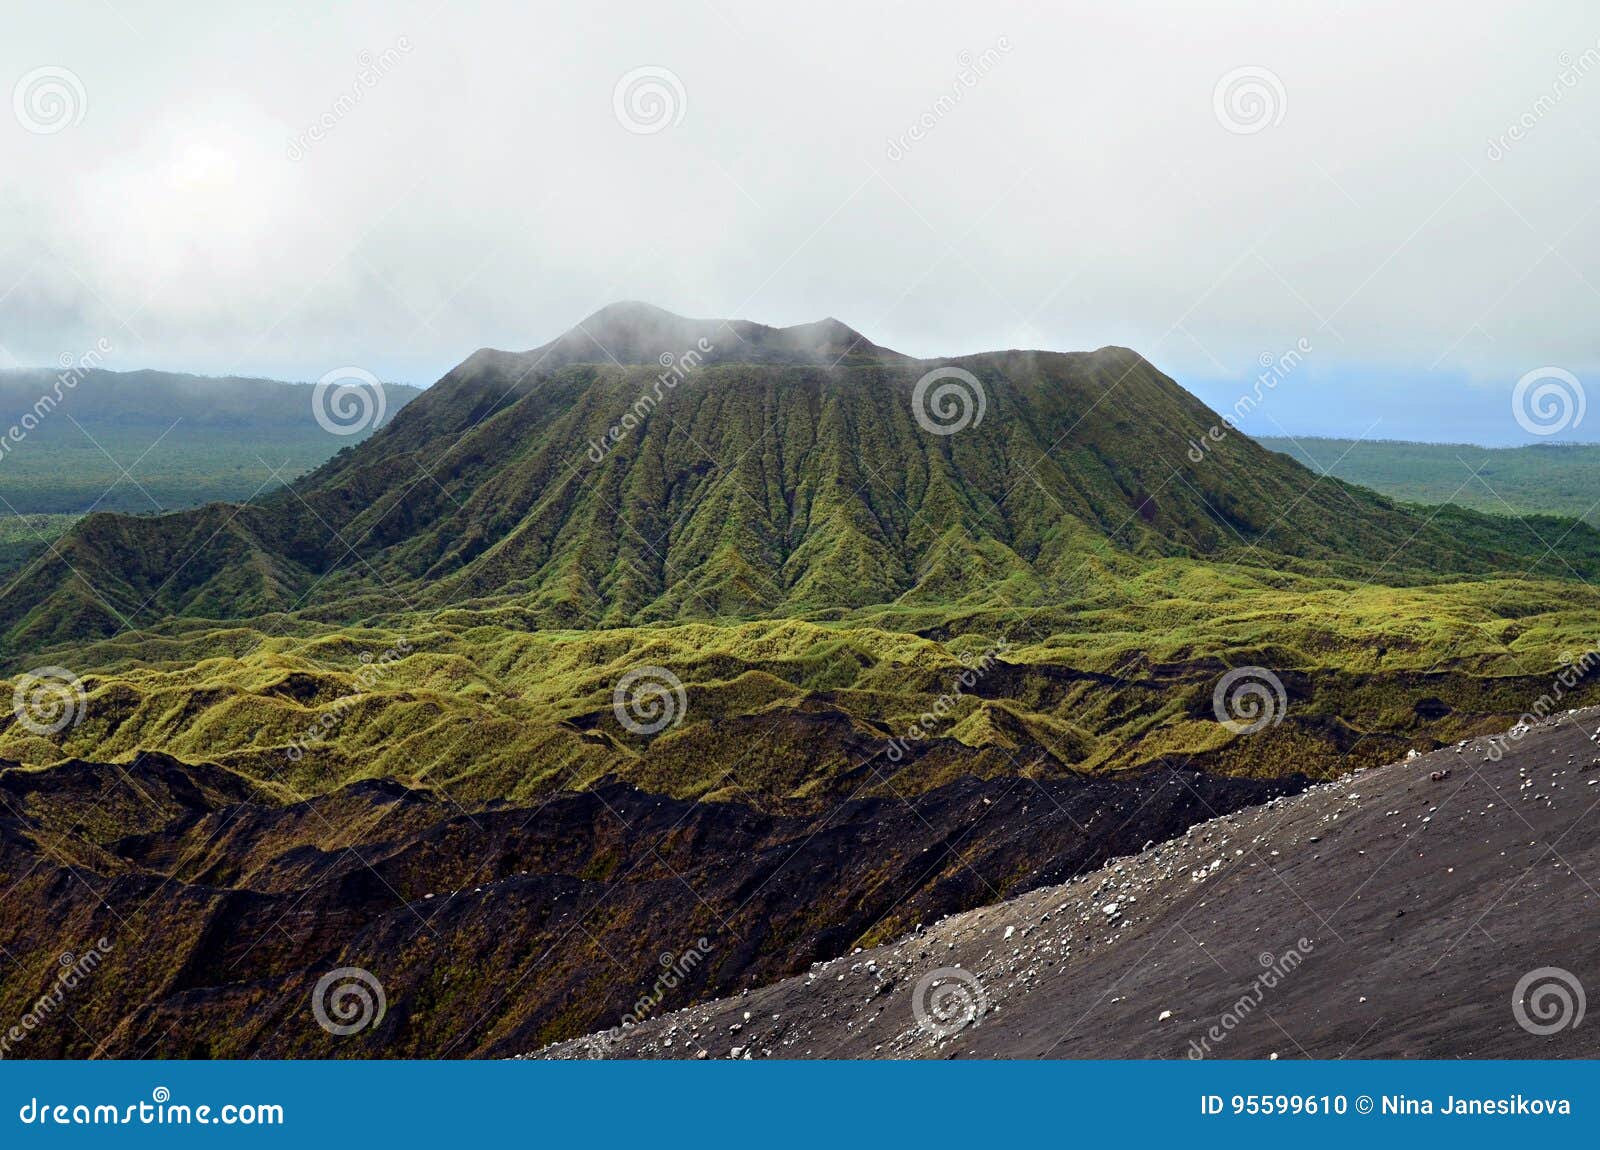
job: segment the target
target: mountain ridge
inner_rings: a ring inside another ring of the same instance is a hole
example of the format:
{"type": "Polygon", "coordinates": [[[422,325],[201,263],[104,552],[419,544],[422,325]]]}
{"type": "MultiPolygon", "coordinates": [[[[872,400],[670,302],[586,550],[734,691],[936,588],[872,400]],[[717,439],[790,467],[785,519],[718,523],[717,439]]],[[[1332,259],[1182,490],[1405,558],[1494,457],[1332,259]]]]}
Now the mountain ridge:
{"type": "Polygon", "coordinates": [[[238,507],[215,506],[135,524],[91,515],[0,601],[0,633],[11,650],[106,635],[173,617],[220,620],[298,609],[315,590],[318,619],[355,621],[387,609],[516,602],[541,626],[597,626],[779,614],[826,618],[873,605],[1045,604],[1096,575],[1130,578],[1151,558],[1205,557],[1260,567],[1364,573],[1487,573],[1511,564],[1600,571],[1600,536],[1586,528],[1564,532],[1552,559],[1531,527],[1453,511],[1438,523],[1367,491],[1316,474],[1234,432],[1215,439],[1197,464],[1188,449],[1222,419],[1138,354],[1117,347],[1076,353],[1007,351],[923,362],[877,346],[836,320],[776,329],[741,321],[691,320],[632,302],[612,306],[532,352],[471,355],[375,434],[284,489],[238,507]]]}
{"type": "Polygon", "coordinates": [[[521,352],[487,347],[476,350],[442,378],[448,380],[484,373],[529,374],[587,362],[608,362],[619,366],[663,363],[662,357],[694,356],[696,363],[738,362],[776,364],[832,364],[847,358],[910,362],[912,358],[879,346],[833,317],[779,328],[746,320],[683,317],[642,301],[621,301],[601,308],[549,342],[521,352]]]}

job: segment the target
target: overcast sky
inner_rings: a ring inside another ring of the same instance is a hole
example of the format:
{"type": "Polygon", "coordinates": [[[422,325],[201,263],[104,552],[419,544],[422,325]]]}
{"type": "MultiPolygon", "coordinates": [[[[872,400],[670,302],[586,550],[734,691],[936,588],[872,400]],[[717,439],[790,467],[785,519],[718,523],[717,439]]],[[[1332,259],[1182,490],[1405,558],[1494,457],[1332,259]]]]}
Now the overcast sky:
{"type": "MultiPolygon", "coordinates": [[[[51,364],[109,340],[109,365],[310,379],[351,363],[393,380],[428,384],[478,346],[534,347],[609,301],[640,298],[686,314],[789,324],[834,315],[883,344],[921,356],[1023,346],[1065,350],[1128,344],[1218,407],[1230,407],[1260,367],[1303,341],[1312,349],[1245,425],[1249,429],[1506,442],[1532,438],[1512,416],[1512,389],[1525,374],[1553,366],[1600,387],[1600,7],[1590,4],[860,4],[486,4],[162,3],[57,2],[10,7],[0,48],[0,274],[0,364],[51,364]]],[[[1559,433],[1600,439],[1599,409],[1559,433]]]]}

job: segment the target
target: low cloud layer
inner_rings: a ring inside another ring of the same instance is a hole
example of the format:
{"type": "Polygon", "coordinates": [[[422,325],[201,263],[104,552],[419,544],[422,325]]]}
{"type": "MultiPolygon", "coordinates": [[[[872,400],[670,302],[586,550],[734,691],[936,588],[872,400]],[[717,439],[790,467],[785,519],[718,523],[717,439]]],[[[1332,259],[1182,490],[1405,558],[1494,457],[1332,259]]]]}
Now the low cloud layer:
{"type": "Polygon", "coordinates": [[[1519,377],[1549,366],[1600,387],[1600,221],[1593,190],[1600,175],[1600,15],[1590,5],[1343,7],[1008,5],[742,7],[713,0],[669,11],[662,5],[280,5],[258,12],[99,0],[18,10],[0,47],[0,171],[0,363],[49,364],[109,339],[112,365],[313,379],[351,362],[390,379],[427,384],[478,346],[533,347],[616,298],[646,299],[676,311],[789,324],[835,315],[885,345],[920,356],[1019,346],[1067,349],[1129,344],[1221,408],[1229,406],[1265,362],[1306,341],[1312,350],[1245,426],[1251,430],[1328,431],[1508,441],[1530,438],[1508,406],[1519,377]]]}

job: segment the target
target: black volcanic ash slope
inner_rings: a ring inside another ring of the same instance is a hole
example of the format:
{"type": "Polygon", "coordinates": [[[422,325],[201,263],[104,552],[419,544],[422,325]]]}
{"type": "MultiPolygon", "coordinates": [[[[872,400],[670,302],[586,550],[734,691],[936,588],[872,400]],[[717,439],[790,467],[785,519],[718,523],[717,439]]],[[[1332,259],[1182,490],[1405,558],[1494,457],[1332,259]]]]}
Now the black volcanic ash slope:
{"type": "Polygon", "coordinates": [[[889,944],[817,965],[804,975],[734,998],[655,1018],[619,1035],[598,1035],[547,1049],[547,1057],[1110,1058],[1593,1058],[1600,1054],[1600,1029],[1574,1011],[1576,982],[1592,997],[1600,975],[1600,897],[1591,881],[1600,873],[1600,708],[1537,724],[1522,738],[1476,739],[1201,823],[1182,836],[1066,884],[946,919],[889,944]],[[937,983],[954,997],[943,1034],[919,1022],[913,1003],[937,983]],[[1521,1025],[1512,1003],[1521,984],[1524,1017],[1550,1029],[1541,1035],[1521,1025]]]}
{"type": "Polygon", "coordinates": [[[40,771],[0,769],[0,887],[9,891],[0,929],[0,1013],[17,1019],[54,986],[63,953],[83,954],[105,938],[105,959],[48,1024],[32,1031],[10,1057],[324,1057],[508,1055],[610,1025],[655,983],[663,952],[681,956],[707,939],[694,975],[660,1001],[663,1010],[768,982],[950,912],[1062,879],[1211,815],[1296,790],[1304,780],[1264,782],[1165,771],[1116,779],[964,780],[909,799],[869,798],[790,805],[773,814],[737,804],[683,802],[611,782],[530,806],[496,803],[470,809],[385,781],[368,781],[291,806],[267,801],[252,783],[222,768],[146,754],[127,766],[73,762],[40,771]],[[382,1023],[347,1039],[328,1034],[311,1013],[312,987],[327,972],[352,965],[368,971],[384,988],[389,1010],[382,1023]]]}

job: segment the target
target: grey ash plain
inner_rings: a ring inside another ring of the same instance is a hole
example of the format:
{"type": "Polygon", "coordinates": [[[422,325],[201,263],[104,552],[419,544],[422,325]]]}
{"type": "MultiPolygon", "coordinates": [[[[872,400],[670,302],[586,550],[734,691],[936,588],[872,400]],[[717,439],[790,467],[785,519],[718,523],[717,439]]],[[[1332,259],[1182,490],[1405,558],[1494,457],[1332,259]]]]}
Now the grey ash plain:
{"type": "Polygon", "coordinates": [[[1589,987],[1600,986],[1600,895],[1588,876],[1600,876],[1600,707],[1549,718],[1517,739],[1478,738],[1342,778],[1195,826],[1187,833],[1070,882],[943,919],[889,945],[845,955],[775,984],[536,1052],[544,1058],[1150,1058],[1589,1058],[1600,1056],[1600,1028],[1592,1019],[1544,1036],[1524,1030],[1513,1011],[1513,992],[1523,975],[1550,965],[1569,971],[1589,987]],[[913,1004],[920,980],[941,968],[960,968],[980,980],[982,1008],[954,1033],[936,1034],[917,1020],[913,1004]],[[1279,972],[1270,989],[1261,985],[1268,969],[1279,972]]]}

